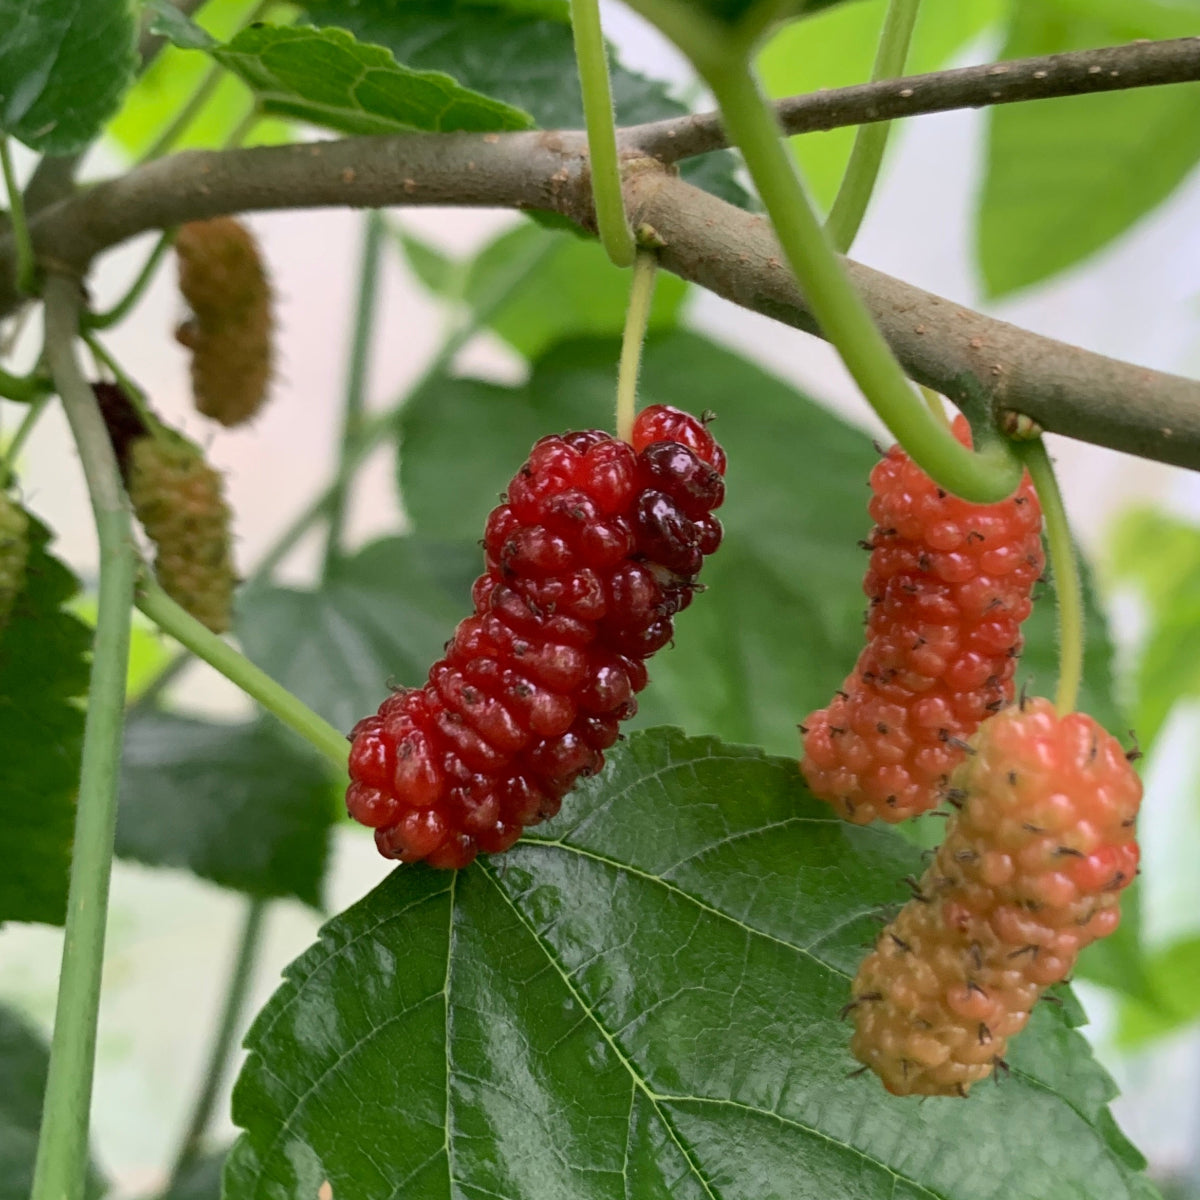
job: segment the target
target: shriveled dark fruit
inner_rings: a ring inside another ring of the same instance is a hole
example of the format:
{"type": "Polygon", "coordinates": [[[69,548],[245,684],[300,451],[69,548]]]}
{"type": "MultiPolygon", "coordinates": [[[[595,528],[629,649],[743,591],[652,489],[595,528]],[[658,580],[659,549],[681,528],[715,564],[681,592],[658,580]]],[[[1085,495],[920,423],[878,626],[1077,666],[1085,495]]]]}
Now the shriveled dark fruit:
{"type": "Polygon", "coordinates": [[[20,505],[5,492],[0,491],[0,631],[7,625],[15,602],[25,585],[29,543],[28,537],[29,519],[20,505]]]}
{"type": "Polygon", "coordinates": [[[113,382],[100,381],[90,384],[99,407],[123,475],[128,476],[129,454],[132,443],[147,435],[149,431],[144,420],[121,386],[113,382]]]}
{"type": "Polygon", "coordinates": [[[618,724],[636,712],[635,695],[647,685],[646,659],[672,639],[674,614],[691,602],[702,558],[721,542],[721,526],[712,513],[724,499],[723,454],[699,421],[667,406],[654,406],[638,416],[631,446],[595,429],[540,439],[485,524],[485,573],[473,585],[474,614],[463,621],[422,688],[398,691],[353,729],[347,806],[352,817],[374,829],[378,848],[386,856],[448,868],[465,867],[479,852],[503,852],[525,828],[554,814],[577,779],[601,770],[605,752],[618,738],[618,724]],[[666,428],[673,440],[656,436],[666,428]]]}
{"type": "Polygon", "coordinates": [[[1067,978],[1081,949],[1118,927],[1118,895],[1135,877],[1139,855],[1134,826],[1142,794],[1141,782],[1120,745],[1090,717],[1079,712],[1060,717],[1048,700],[1033,698],[984,722],[952,780],[960,810],[951,820],[944,843],[898,917],[884,929],[853,980],[853,1054],[895,1094],[965,1096],[970,1086],[1002,1064],[1007,1040],[1022,1029],[1043,990],[1067,978]]]}
{"type": "Polygon", "coordinates": [[[136,515],[156,548],[155,575],[165,592],[213,632],[225,632],[231,625],[233,592],[237,577],[233,567],[230,527],[231,515],[223,494],[223,476],[206,462],[199,448],[177,434],[164,430],[132,441],[128,447],[126,479],[128,493],[136,515]]]}
{"type": "MultiPolygon", "coordinates": [[[[1027,475],[1014,495],[992,505],[975,505],[942,491],[897,445],[872,470],[870,513],[876,523],[865,545],[871,553],[863,588],[869,598],[867,642],[854,668],[827,708],[810,713],[801,725],[804,755],[800,766],[814,795],[830,803],[843,818],[861,824],[877,819],[895,823],[937,806],[949,775],[963,757],[963,744],[987,717],[1013,700],[1015,666],[1022,646],[1020,626],[1032,610],[1032,588],[1044,570],[1040,505],[1027,475]]],[[[960,442],[969,443],[968,423],[960,416],[954,426],[960,442]]]]}
{"type": "Polygon", "coordinates": [[[228,216],[183,224],[176,237],[180,291],[194,314],[176,329],[177,339],[192,351],[191,375],[194,399],[199,412],[227,426],[237,426],[253,418],[267,398],[272,371],[273,316],[271,290],[262,258],[254,237],[243,223],[228,216]]]}

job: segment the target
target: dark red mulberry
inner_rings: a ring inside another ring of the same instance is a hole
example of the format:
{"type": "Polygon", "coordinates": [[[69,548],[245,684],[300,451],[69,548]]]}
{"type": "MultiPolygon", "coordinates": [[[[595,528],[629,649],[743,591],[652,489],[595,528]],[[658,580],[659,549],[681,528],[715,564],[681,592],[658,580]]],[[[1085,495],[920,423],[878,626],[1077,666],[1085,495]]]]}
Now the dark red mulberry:
{"type": "Polygon", "coordinates": [[[385,856],[450,868],[466,866],[479,852],[496,853],[512,845],[525,827],[553,816],[575,782],[602,769],[605,751],[617,740],[619,723],[637,712],[636,694],[648,683],[644,661],[673,637],[673,616],[691,600],[703,557],[720,545],[721,525],[712,513],[723,501],[725,455],[701,421],[668,406],[652,406],[638,416],[631,446],[595,429],[539,439],[487,522],[483,540],[487,571],[473,586],[474,614],[462,621],[423,688],[396,692],[353,730],[347,805],[352,817],[375,829],[378,848],[385,856]]]}

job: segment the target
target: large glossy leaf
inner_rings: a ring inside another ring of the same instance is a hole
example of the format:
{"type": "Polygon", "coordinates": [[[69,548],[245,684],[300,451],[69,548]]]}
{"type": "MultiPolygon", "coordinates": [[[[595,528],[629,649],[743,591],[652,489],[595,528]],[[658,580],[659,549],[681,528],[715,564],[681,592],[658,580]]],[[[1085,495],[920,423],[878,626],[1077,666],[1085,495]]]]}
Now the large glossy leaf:
{"type": "Polygon", "coordinates": [[[532,123],[525,112],[464,86],[440,71],[415,70],[398,64],[388,49],[357,40],[343,29],[294,28],[258,25],[243,30],[229,44],[211,49],[212,56],[250,85],[265,112],[297,118],[352,134],[369,135],[411,130],[438,132],[523,129],[532,123]]]}
{"type": "MultiPolygon", "coordinates": [[[[986,176],[981,195],[978,232],[979,259],[987,289],[995,296],[1036,283],[1088,257],[1120,235],[1165,199],[1200,161],[1200,85],[1192,84],[1085,96],[1037,104],[1000,106],[991,113],[986,176]]],[[[1119,0],[1098,6],[1078,0],[1017,0],[1003,57],[1045,54],[1147,38],[1200,34],[1200,16],[1194,10],[1153,0],[1119,0]]]]}
{"type": "Polygon", "coordinates": [[[137,60],[135,45],[136,25],[130,0],[36,0],[0,0],[0,131],[11,134],[35,150],[58,154],[74,153],[92,140],[115,109],[130,83],[137,60]]]}
{"type": "MultiPolygon", "coordinates": [[[[506,300],[490,314],[489,327],[527,358],[537,358],[552,344],[570,337],[616,335],[622,330],[629,299],[629,275],[613,268],[598,242],[525,222],[499,236],[469,263],[461,264],[445,258],[410,236],[404,240],[406,255],[423,282],[438,294],[460,298],[477,311],[489,306],[490,298],[503,291],[506,300]],[[520,278],[515,288],[507,281],[520,278]]],[[[657,281],[648,326],[654,332],[676,326],[688,286],[677,277],[665,274],[657,281]]]]}
{"type": "Polygon", "coordinates": [[[1041,1200],[1150,1196],[1137,1155],[1107,1114],[1112,1085],[1060,1011],[1044,1006],[1009,1050],[1012,1076],[961,1101],[890,1098],[872,1077],[851,1078],[847,1026],[837,1019],[878,905],[901,899],[900,876],[916,867],[916,852],[889,830],[850,828],[806,795],[793,761],[766,759],[757,751],[657,729],[615,752],[606,771],[572,796],[560,817],[503,857],[455,874],[405,867],[323,930],[321,940],[293,965],[247,1038],[251,1053],[234,1093],[234,1119],[245,1129],[226,1170],[226,1200],[313,1195],[327,1180],[334,1196],[528,1200],[588,1198],[824,1198],[1037,1196],[1041,1200]]]}
{"type": "Polygon", "coordinates": [[[16,600],[10,623],[0,634],[0,790],[0,860],[6,865],[0,873],[0,919],[63,923],[84,722],[79,697],[86,693],[89,675],[87,656],[91,640],[88,628],[63,608],[79,590],[76,580],[64,566],[46,552],[50,533],[31,517],[30,547],[25,587],[16,600]]]}
{"type": "Polygon", "coordinates": [[[320,904],[330,825],[335,817],[328,767],[304,743],[269,719],[241,724],[218,724],[162,712],[137,716],[128,723],[122,764],[116,854],[151,865],[184,868],[207,880],[260,897],[292,896],[314,906],[320,904]]]}
{"type": "MultiPolygon", "coordinates": [[[[10,1008],[0,1005],[0,1200],[28,1200],[32,1183],[49,1057],[47,1048],[41,1036],[20,1016],[10,1008]]],[[[104,1187],[95,1169],[89,1165],[85,1193],[89,1199],[103,1193],[104,1187]]]]}
{"type": "MultiPolygon", "coordinates": [[[[341,0],[310,0],[302,6],[316,23],[345,27],[361,40],[388,47],[399,62],[415,69],[446,72],[464,85],[530,113],[538,125],[546,129],[583,128],[583,112],[566,5],[534,11],[529,5],[481,0],[360,0],[350,5],[341,0]]],[[[687,111],[662,83],[625,68],[614,58],[610,66],[616,120],[623,125],[680,115],[687,111]]],[[[721,151],[684,165],[683,174],[692,182],[743,206],[747,195],[734,178],[735,159],[721,151]]]]}
{"type": "Polygon", "coordinates": [[[418,538],[386,539],[339,563],[319,591],[276,588],[253,589],[242,599],[237,628],[246,654],[338,728],[349,731],[359,719],[379,706],[391,682],[419,686],[460,618],[468,613],[470,583],[483,567],[476,536],[468,545],[444,545],[418,538]]]}
{"type": "MultiPolygon", "coordinates": [[[[757,60],[766,87],[774,98],[864,82],[870,77],[888,0],[863,0],[839,6],[812,19],[786,25],[765,45],[757,60]]],[[[920,9],[906,70],[910,74],[936,70],[950,60],[959,49],[999,19],[1005,7],[1004,0],[925,0],[920,9]]],[[[833,201],[856,135],[853,128],[796,136],[789,141],[812,195],[825,207],[833,201]]]]}

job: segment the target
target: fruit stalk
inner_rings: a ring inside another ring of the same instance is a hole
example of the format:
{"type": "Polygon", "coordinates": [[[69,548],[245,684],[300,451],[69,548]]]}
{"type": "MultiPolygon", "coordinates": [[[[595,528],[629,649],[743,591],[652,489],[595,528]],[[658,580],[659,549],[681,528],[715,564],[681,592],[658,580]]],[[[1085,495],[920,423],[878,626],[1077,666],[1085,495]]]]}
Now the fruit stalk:
{"type": "Polygon", "coordinates": [[[623,197],[606,48],[601,27],[598,0],[571,0],[571,15],[576,59],[583,101],[596,217],[600,240],[610,260],[618,267],[629,267],[635,260],[636,244],[626,216],[623,197]]]}
{"type": "Polygon", "coordinates": [[[1059,654],[1059,676],[1056,694],[1056,707],[1061,716],[1075,708],[1083,676],[1085,617],[1081,577],[1063,499],[1054,470],[1043,440],[1039,438],[1024,445],[1021,451],[1038,494],[1045,518],[1046,537],[1057,602],[1059,654]]]}
{"type": "Polygon", "coordinates": [[[616,436],[624,441],[631,441],[635,418],[638,380],[644,343],[652,305],[658,259],[652,250],[639,249],[634,262],[630,296],[623,332],[621,352],[619,363],[616,408],[616,436]]]}
{"type": "Polygon", "coordinates": [[[136,606],[160,628],[213,667],[321,752],[339,772],[345,770],[348,752],[347,739],[295,696],[216,635],[169,597],[158,583],[143,572],[136,593],[136,606]]]}
{"type": "Polygon", "coordinates": [[[711,65],[703,72],[722,112],[722,118],[733,142],[738,146],[798,282],[824,334],[836,348],[867,400],[915,461],[944,488],[974,503],[992,503],[1011,495],[1020,482],[1022,466],[1005,440],[996,437],[978,451],[967,450],[942,427],[914,390],[849,279],[814,212],[783,139],[783,132],[747,64],[737,60],[711,65]]]}

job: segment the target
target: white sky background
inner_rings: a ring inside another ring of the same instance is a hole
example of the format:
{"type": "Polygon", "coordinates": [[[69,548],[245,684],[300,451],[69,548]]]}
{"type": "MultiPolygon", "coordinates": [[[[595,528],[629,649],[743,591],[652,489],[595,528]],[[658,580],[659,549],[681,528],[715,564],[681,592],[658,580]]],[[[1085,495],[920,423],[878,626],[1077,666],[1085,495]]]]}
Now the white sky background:
{"type": "MultiPolygon", "coordinates": [[[[272,269],[280,304],[282,362],[274,402],[250,430],[215,434],[190,408],[185,355],[170,336],[180,311],[171,268],[165,269],[133,319],[107,342],[146,388],[167,419],[211,445],[211,457],[229,473],[242,564],[252,564],[333,470],[361,215],[334,211],[281,214],[252,220],[272,269]]],[[[104,1165],[130,1193],[152,1185],[174,1148],[222,994],[225,972],[242,909],[240,898],[185,875],[118,864],[114,880],[96,1088],[94,1135],[104,1165]]],[[[1194,175],[1171,201],[1089,264],[992,311],[1021,326],[1152,367],[1187,374],[1200,370],[1200,175],[1194,175]]],[[[983,117],[965,112],[918,119],[902,134],[853,255],[869,264],[976,308],[982,306],[971,263],[971,216],[983,117]]],[[[1108,519],[1136,498],[1152,498],[1200,517],[1198,477],[1094,448],[1055,442],[1071,517],[1085,545],[1101,551],[1108,519]]],[[[694,324],[870,426],[872,420],[833,353],[820,341],[703,295],[690,309],[694,324]]],[[[1136,1142],[1164,1162],[1183,1163],[1194,1137],[1200,1053],[1191,1041],[1120,1069],[1128,1084],[1148,1076],[1119,1107],[1119,1117],[1136,1142]]],[[[25,456],[22,488],[33,509],[59,532],[57,551],[84,572],[94,571],[95,549],[78,465],[57,412],[45,418],[25,456]]],[[[388,256],[370,388],[372,404],[384,406],[418,375],[441,337],[443,316],[393,256],[388,256]]],[[[49,1026],[62,934],[45,928],[12,926],[0,931],[0,992],[49,1026]]],[[[274,906],[252,1011],[274,991],[281,967],[311,943],[319,922],[297,904],[274,906]]],[[[360,830],[340,829],[329,897],[332,912],[356,900],[390,870],[360,830]]],[[[368,466],[352,507],[350,533],[360,540],[394,529],[397,517],[390,455],[380,455],[368,466]]],[[[510,214],[416,211],[401,218],[448,250],[465,253],[513,220],[510,214]]],[[[686,77],[675,55],[622,6],[609,5],[604,15],[627,63],[660,76],[686,77]]],[[[95,289],[101,300],[116,295],[141,264],[148,242],[110,254],[101,262],[95,289]]],[[[483,337],[461,359],[462,368],[513,378],[521,367],[499,343],[483,337]]],[[[1171,851],[1150,838],[1146,849],[1151,926],[1165,929],[1178,896],[1154,893],[1154,859],[1171,851]]],[[[237,701],[209,672],[196,671],[186,686],[187,701],[207,708],[237,701]]],[[[1188,786],[1160,789],[1195,805],[1191,760],[1179,769],[1188,786]]],[[[302,579],[317,559],[313,545],[290,565],[289,574],[302,579]]],[[[1196,716],[1175,726],[1180,745],[1195,737],[1196,716]]],[[[14,409],[4,408],[4,428],[13,428],[14,409]]]]}

